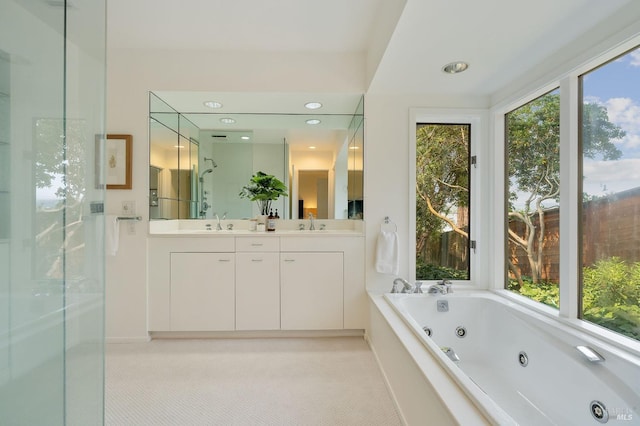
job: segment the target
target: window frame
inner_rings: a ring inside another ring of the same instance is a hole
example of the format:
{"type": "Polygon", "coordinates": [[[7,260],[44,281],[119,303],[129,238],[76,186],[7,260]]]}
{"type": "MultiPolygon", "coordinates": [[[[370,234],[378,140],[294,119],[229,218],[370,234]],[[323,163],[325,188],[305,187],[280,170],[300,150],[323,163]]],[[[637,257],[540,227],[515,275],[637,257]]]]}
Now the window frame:
{"type": "MultiPolygon", "coordinates": [[[[415,194],[416,174],[416,148],[417,126],[421,124],[464,124],[470,126],[470,145],[469,152],[470,158],[476,156],[478,163],[489,156],[481,153],[482,146],[486,147],[487,131],[488,111],[477,109],[450,109],[410,108],[410,123],[409,175],[410,188],[409,205],[409,236],[408,240],[409,266],[409,281],[416,281],[416,228],[415,224],[416,214],[416,198],[415,194]]],[[[480,163],[473,167],[470,162],[469,177],[470,183],[469,224],[470,230],[469,239],[476,242],[476,249],[469,248],[469,280],[453,280],[452,282],[456,288],[465,289],[473,289],[486,288],[479,284],[488,282],[486,271],[479,271],[477,266],[488,253],[488,238],[483,235],[485,231],[481,229],[479,218],[484,215],[479,214],[482,208],[477,195],[485,180],[481,171],[490,169],[485,165],[480,163]],[[485,244],[482,250],[482,243],[484,239],[485,244]]],[[[425,284],[435,283],[435,280],[423,280],[425,284]]]]}
{"type": "Polygon", "coordinates": [[[640,356],[640,342],[584,320],[580,319],[581,295],[581,222],[582,186],[581,182],[582,170],[580,132],[581,123],[580,116],[581,91],[579,77],[600,67],[640,45],[640,35],[636,35],[602,52],[564,72],[549,78],[545,85],[531,85],[526,93],[505,101],[491,108],[492,127],[489,132],[492,145],[492,157],[495,164],[506,161],[506,114],[559,87],[560,91],[560,205],[562,209],[560,216],[560,261],[559,286],[560,308],[557,310],[505,289],[503,284],[507,281],[506,262],[507,247],[506,234],[506,211],[507,195],[506,168],[492,176],[493,181],[494,207],[499,206],[492,215],[495,232],[492,244],[494,256],[492,268],[495,274],[489,286],[491,290],[519,304],[523,305],[622,349],[640,356]]]}
{"type": "MultiPolygon", "coordinates": [[[[502,114],[503,122],[503,168],[502,172],[504,177],[503,197],[504,201],[503,211],[504,215],[503,230],[504,247],[503,280],[502,288],[506,290],[509,279],[508,275],[507,258],[510,252],[508,234],[509,223],[508,216],[508,209],[510,186],[506,178],[508,171],[508,154],[507,145],[508,123],[507,116],[518,109],[538,100],[543,97],[557,91],[560,98],[559,124],[560,128],[560,157],[562,157],[562,148],[563,132],[564,126],[562,120],[562,91],[560,85],[552,85],[550,90],[541,93],[536,91],[536,96],[522,103],[517,107],[509,110],[502,114]]],[[[563,212],[562,198],[563,188],[562,182],[564,177],[563,175],[562,158],[560,158],[560,181],[559,185],[560,189],[560,193],[558,206],[559,212],[559,218],[562,222],[563,212]]],[[[560,271],[559,278],[559,283],[562,283],[562,263],[558,258],[560,271]]],[[[561,225],[559,239],[561,253],[561,250],[563,238],[561,225]]]]}

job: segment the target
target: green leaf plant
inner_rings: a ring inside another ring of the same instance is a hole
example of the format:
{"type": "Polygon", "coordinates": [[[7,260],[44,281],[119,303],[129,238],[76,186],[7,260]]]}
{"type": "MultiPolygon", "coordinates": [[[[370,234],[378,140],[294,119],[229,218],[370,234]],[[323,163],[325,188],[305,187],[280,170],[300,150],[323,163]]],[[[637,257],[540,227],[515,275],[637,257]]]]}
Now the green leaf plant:
{"type": "Polygon", "coordinates": [[[244,186],[239,194],[240,198],[246,198],[257,203],[261,215],[268,215],[271,209],[271,204],[281,196],[287,196],[287,189],[286,185],[274,176],[258,171],[252,176],[248,185],[244,186]]]}

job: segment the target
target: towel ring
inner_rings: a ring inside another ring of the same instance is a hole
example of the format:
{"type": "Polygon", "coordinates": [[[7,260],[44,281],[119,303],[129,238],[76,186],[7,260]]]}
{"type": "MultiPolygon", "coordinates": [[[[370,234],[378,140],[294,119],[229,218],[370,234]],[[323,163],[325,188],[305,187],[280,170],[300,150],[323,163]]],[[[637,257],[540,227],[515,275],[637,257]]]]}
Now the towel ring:
{"type": "Polygon", "coordinates": [[[385,225],[392,225],[394,228],[394,232],[397,232],[398,228],[396,223],[392,222],[388,216],[385,216],[384,221],[384,222],[381,226],[381,228],[382,230],[385,225]]]}

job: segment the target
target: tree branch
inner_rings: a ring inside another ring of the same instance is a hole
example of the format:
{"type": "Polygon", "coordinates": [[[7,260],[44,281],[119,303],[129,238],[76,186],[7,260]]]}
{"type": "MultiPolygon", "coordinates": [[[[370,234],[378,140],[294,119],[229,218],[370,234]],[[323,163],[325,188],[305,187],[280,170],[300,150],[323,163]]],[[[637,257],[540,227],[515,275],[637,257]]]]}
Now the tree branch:
{"type": "Polygon", "coordinates": [[[467,238],[468,238],[468,233],[459,228],[452,220],[442,215],[434,209],[431,203],[430,198],[426,196],[423,193],[419,192],[421,198],[425,201],[430,212],[435,216],[448,223],[452,227],[453,231],[467,238]]]}
{"type": "Polygon", "coordinates": [[[447,187],[451,188],[452,189],[457,189],[462,190],[466,192],[468,192],[468,188],[467,188],[457,185],[450,184],[440,179],[436,179],[436,181],[447,187]]]}

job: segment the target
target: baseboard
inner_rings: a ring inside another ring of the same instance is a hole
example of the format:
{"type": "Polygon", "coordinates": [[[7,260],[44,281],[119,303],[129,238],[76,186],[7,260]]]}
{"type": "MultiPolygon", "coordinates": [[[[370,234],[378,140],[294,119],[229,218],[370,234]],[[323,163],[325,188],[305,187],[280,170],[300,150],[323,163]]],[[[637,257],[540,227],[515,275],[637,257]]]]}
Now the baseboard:
{"type": "Polygon", "coordinates": [[[150,332],[150,339],[182,339],[233,338],[298,338],[321,337],[364,337],[364,330],[360,329],[354,330],[275,330],[253,331],[174,331],[150,332]]]}
{"type": "Polygon", "coordinates": [[[151,340],[151,336],[143,336],[139,337],[105,337],[105,343],[110,344],[136,343],[145,343],[151,340]]]}

